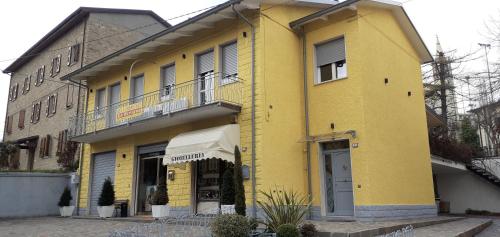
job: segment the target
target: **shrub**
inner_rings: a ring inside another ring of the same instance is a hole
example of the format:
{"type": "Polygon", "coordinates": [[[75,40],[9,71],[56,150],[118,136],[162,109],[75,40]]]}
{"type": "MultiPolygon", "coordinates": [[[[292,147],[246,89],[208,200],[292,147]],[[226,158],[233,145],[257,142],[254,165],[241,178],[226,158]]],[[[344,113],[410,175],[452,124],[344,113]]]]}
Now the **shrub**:
{"type": "Polygon", "coordinates": [[[235,146],[235,162],[234,166],[235,198],[235,209],[237,214],[244,216],[246,216],[246,212],[245,193],[243,182],[242,165],[241,154],[238,147],[239,146],[235,146]]]}
{"type": "Polygon", "coordinates": [[[14,154],[18,152],[19,149],[16,144],[6,141],[8,142],[0,142],[0,168],[9,168],[13,170],[18,168],[19,166],[19,162],[14,155],[14,154]]]}
{"type": "Polygon", "coordinates": [[[78,160],[75,160],[75,155],[78,148],[78,143],[71,141],[67,141],[63,143],[63,147],[62,151],[59,155],[58,153],[59,158],[57,160],[58,165],[64,169],[66,171],[72,172],[77,170],[78,168],[78,160]]]}
{"type": "Polygon", "coordinates": [[[236,214],[224,214],[217,216],[211,224],[210,228],[215,237],[247,237],[250,232],[250,225],[246,217],[236,214]]]}
{"type": "Polygon", "coordinates": [[[110,177],[108,177],[104,182],[102,188],[102,190],[100,196],[98,200],[98,205],[101,206],[110,206],[114,204],[115,198],[115,193],[113,185],[110,177]]]}
{"type": "Polygon", "coordinates": [[[317,233],[318,232],[315,225],[311,223],[305,223],[301,225],[299,229],[302,236],[305,237],[314,237],[317,233]]]}
{"type": "Polygon", "coordinates": [[[164,177],[160,177],[160,182],[157,189],[154,193],[152,198],[150,202],[151,205],[164,205],[168,204],[169,200],[168,195],[168,191],[166,185],[166,178],[164,177]]]}
{"type": "Polygon", "coordinates": [[[250,228],[250,230],[255,231],[258,227],[259,223],[257,219],[253,217],[251,218],[248,219],[248,220],[250,228]]]}
{"type": "Polygon", "coordinates": [[[292,224],[284,224],[280,226],[279,226],[276,232],[277,233],[277,237],[299,237],[299,232],[296,226],[292,224]]]}
{"type": "Polygon", "coordinates": [[[62,194],[58,203],[58,206],[61,207],[70,206],[70,202],[72,199],[72,197],[70,189],[67,187],[66,186],[62,194]]]}
{"type": "Polygon", "coordinates": [[[227,169],[226,169],[222,177],[221,194],[221,204],[224,205],[231,205],[235,204],[235,194],[234,177],[233,168],[229,168],[227,169]]]}
{"type": "Polygon", "coordinates": [[[307,213],[310,205],[307,201],[306,197],[300,195],[292,190],[291,191],[281,190],[274,190],[267,192],[261,191],[264,197],[265,201],[257,201],[260,208],[264,211],[265,215],[264,222],[269,230],[277,232],[279,226],[286,224],[292,224],[293,226],[297,226],[302,223],[303,219],[307,213]]]}

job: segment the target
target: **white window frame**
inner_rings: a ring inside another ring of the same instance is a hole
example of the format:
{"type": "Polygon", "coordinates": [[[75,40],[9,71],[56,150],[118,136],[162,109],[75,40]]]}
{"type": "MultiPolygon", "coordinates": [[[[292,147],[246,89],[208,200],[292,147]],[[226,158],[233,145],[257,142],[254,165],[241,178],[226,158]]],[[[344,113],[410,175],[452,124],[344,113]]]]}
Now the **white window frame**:
{"type": "Polygon", "coordinates": [[[47,98],[47,104],[46,115],[47,117],[51,117],[56,113],[57,109],[57,93],[56,93],[49,95],[47,98]]]}
{"type": "Polygon", "coordinates": [[[105,108],[107,103],[107,91],[105,87],[104,88],[100,88],[96,90],[96,92],[94,100],[94,113],[95,119],[99,119],[105,116],[103,115],[105,114],[103,108],[105,108]],[[98,105],[99,97],[99,93],[102,91],[104,94],[103,104],[104,103],[101,108],[98,105]]]}
{"type": "Polygon", "coordinates": [[[146,85],[145,79],[146,81],[145,74],[143,73],[139,74],[136,74],[138,75],[132,77],[130,81],[130,88],[129,99],[131,103],[132,104],[142,102],[144,98],[145,92],[145,83],[146,85]],[[136,95],[135,92],[135,79],[142,77],[143,79],[143,90],[142,95],[136,95]],[[140,96],[142,97],[139,97],[140,96]]]}
{"type": "Polygon", "coordinates": [[[313,45],[314,51],[314,58],[313,56],[314,62],[314,84],[317,85],[323,84],[335,81],[346,79],[348,78],[348,65],[347,60],[348,56],[347,54],[346,39],[345,35],[341,35],[341,36],[336,37],[316,43],[313,45]],[[332,75],[332,79],[328,80],[322,82],[321,79],[320,65],[318,65],[317,58],[317,54],[318,46],[324,44],[338,40],[344,38],[344,51],[345,57],[344,62],[345,72],[345,76],[339,77],[337,77],[336,63],[341,62],[339,61],[335,62],[331,64],[332,75]]]}
{"type": "Polygon", "coordinates": [[[172,99],[175,93],[175,88],[177,77],[177,70],[175,62],[162,66],[161,69],[161,73],[160,88],[161,92],[160,93],[162,102],[163,101],[172,99]],[[167,68],[169,68],[172,67],[174,68],[174,80],[172,84],[166,85],[165,86],[165,81],[166,77],[165,73],[164,73],[167,68]],[[166,87],[169,86],[170,86],[170,93],[168,94],[166,94],[166,87]]]}

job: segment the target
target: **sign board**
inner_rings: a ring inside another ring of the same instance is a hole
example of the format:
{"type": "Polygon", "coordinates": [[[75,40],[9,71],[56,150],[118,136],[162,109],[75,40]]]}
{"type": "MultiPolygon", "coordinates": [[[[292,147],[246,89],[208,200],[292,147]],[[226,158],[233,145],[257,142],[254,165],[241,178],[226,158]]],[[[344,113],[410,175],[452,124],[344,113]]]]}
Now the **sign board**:
{"type": "Polygon", "coordinates": [[[144,106],[143,108],[142,103],[134,103],[136,104],[131,104],[127,106],[125,106],[118,108],[116,115],[116,118],[117,122],[122,122],[131,119],[135,118],[142,115],[144,111],[144,106]]]}

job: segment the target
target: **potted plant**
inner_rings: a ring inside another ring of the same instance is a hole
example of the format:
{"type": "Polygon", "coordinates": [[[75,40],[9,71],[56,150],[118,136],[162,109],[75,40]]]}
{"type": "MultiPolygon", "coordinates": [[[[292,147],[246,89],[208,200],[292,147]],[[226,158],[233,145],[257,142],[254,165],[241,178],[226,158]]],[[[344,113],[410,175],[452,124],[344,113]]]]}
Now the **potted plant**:
{"type": "Polygon", "coordinates": [[[234,174],[235,202],[235,209],[237,214],[244,216],[246,216],[246,212],[245,193],[243,181],[242,167],[242,163],[241,154],[239,149],[238,146],[235,146],[235,153],[234,174]]]}
{"type": "Polygon", "coordinates": [[[150,203],[151,203],[152,207],[152,216],[155,218],[160,218],[164,217],[169,216],[170,208],[168,204],[169,201],[167,188],[166,185],[166,179],[163,175],[160,179],[159,184],[156,191],[154,193],[150,203]]]}
{"type": "Polygon", "coordinates": [[[73,212],[75,207],[70,205],[70,203],[72,199],[72,197],[70,189],[67,187],[66,186],[61,196],[58,204],[60,212],[60,215],[64,217],[72,216],[73,212]]]}
{"type": "Polygon", "coordinates": [[[104,182],[102,188],[102,190],[100,196],[98,200],[98,207],[97,207],[99,215],[101,218],[105,218],[112,217],[114,211],[115,193],[112,182],[110,177],[108,177],[104,182]]]}
{"type": "Polygon", "coordinates": [[[250,224],[247,218],[243,216],[235,214],[223,214],[215,217],[215,218],[210,225],[210,228],[212,232],[214,237],[248,237],[251,232],[250,224]]]}
{"type": "Polygon", "coordinates": [[[224,214],[233,214],[236,212],[235,209],[235,195],[234,176],[233,169],[234,168],[230,167],[225,170],[225,171],[222,177],[221,194],[221,213],[224,214]]]}

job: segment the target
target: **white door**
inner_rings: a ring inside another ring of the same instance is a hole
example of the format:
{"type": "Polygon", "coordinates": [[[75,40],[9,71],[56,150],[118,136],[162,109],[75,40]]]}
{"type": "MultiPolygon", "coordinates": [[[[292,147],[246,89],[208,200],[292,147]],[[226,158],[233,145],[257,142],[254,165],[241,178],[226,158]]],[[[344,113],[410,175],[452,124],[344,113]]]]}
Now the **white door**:
{"type": "Polygon", "coordinates": [[[343,150],[324,151],[325,177],[325,190],[327,215],[340,216],[353,216],[354,212],[352,178],[351,167],[350,154],[348,149],[341,149],[343,150]]]}
{"type": "Polygon", "coordinates": [[[111,152],[107,153],[103,153],[94,155],[93,159],[92,180],[91,186],[90,205],[90,215],[98,215],[97,211],[98,201],[102,188],[102,186],[106,178],[110,177],[114,184],[115,164],[115,156],[116,156],[115,152],[111,152]]]}
{"type": "Polygon", "coordinates": [[[198,63],[197,70],[197,79],[198,101],[199,105],[202,105],[212,103],[214,100],[214,84],[215,80],[214,75],[214,56],[213,51],[212,51],[199,55],[198,56],[197,65],[198,63]]]}

